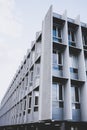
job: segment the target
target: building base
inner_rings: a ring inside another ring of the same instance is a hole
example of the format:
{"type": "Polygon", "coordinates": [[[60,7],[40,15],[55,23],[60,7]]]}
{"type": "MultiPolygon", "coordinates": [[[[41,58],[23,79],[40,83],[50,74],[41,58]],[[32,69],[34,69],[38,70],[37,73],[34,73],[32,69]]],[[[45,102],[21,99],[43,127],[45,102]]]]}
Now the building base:
{"type": "Polygon", "coordinates": [[[32,123],[26,124],[22,124],[7,126],[0,126],[0,130],[87,130],[87,122],[79,122],[65,121],[44,121],[42,122],[32,123]]]}

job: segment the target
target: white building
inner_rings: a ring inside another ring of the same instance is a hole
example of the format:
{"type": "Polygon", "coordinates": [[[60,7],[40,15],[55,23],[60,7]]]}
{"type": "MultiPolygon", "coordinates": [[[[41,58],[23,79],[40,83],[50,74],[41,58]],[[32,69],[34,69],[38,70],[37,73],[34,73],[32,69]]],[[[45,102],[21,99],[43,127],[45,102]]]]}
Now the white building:
{"type": "Polygon", "coordinates": [[[87,123],[87,66],[87,24],[80,22],[79,16],[75,19],[68,18],[66,12],[62,15],[57,14],[52,12],[52,8],[51,6],[45,17],[42,24],[42,30],[36,33],[36,39],[32,43],[31,50],[28,50],[27,54],[24,59],[17,71],[1,103],[0,112],[0,126],[24,125],[26,124],[28,125],[37,123],[37,129],[39,129],[38,124],[44,124],[42,127],[49,128],[45,126],[47,125],[52,128],[53,127],[58,130],[85,130],[87,123]]]}

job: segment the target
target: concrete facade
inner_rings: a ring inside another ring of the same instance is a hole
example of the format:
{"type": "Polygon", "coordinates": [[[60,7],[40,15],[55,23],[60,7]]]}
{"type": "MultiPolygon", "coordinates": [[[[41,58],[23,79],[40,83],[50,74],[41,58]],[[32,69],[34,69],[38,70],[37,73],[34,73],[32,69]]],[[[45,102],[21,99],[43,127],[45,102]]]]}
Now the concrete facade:
{"type": "Polygon", "coordinates": [[[79,122],[82,126],[82,122],[87,122],[87,84],[87,24],[80,22],[80,18],[72,19],[67,17],[67,13],[66,10],[62,16],[56,13],[53,13],[52,6],[51,6],[46,15],[43,21],[42,26],[42,30],[36,33],[36,39],[32,42],[31,46],[31,50],[28,50],[26,55],[23,61],[19,67],[6,93],[1,103],[0,110],[0,126],[7,126],[25,124],[38,123],[48,121],[52,121],[50,123],[57,121],[59,122],[63,122],[61,126],[61,130],[67,129],[64,124],[64,121],[72,123],[68,126],[70,130],[79,130],[84,127],[79,128],[77,124],[79,122]],[[74,126],[73,121],[75,124],[74,126]]]}

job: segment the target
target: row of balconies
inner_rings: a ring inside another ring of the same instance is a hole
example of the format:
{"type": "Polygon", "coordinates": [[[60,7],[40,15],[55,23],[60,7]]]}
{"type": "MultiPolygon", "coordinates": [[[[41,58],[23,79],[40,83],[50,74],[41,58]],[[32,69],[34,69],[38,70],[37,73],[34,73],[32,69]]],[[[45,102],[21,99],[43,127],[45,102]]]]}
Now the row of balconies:
{"type": "MultiPolygon", "coordinates": [[[[10,96],[7,101],[4,105],[1,110],[3,109],[4,114],[6,111],[7,111],[16,104],[18,103],[16,102],[18,102],[22,99],[30,92],[38,86],[40,85],[40,74],[39,76],[40,72],[40,71],[39,69],[39,73],[39,74],[36,74],[38,75],[35,74],[34,73],[34,77],[31,78],[33,78],[31,82],[29,77],[27,80],[28,80],[26,85],[26,78],[24,83],[24,81],[21,82],[21,86],[19,83],[19,85],[15,90],[10,96]]],[[[40,64],[39,67],[40,68],[40,64]]]]}
{"type": "Polygon", "coordinates": [[[37,88],[40,84],[40,75],[39,75],[35,77],[34,81],[31,81],[28,86],[24,87],[26,86],[19,86],[16,90],[14,94],[13,92],[13,94],[8,100],[1,110],[2,112],[1,113],[2,115],[7,111],[10,109],[21,100],[29,93],[32,91],[33,91],[33,89],[37,88]],[[25,88],[26,88],[26,89],[25,90],[25,88]]]}
{"type": "Polygon", "coordinates": [[[33,51],[32,49],[31,54],[29,51],[30,55],[29,57],[28,55],[26,59],[25,57],[25,60],[22,66],[21,65],[21,70],[20,68],[16,75],[12,82],[12,83],[9,88],[4,98],[3,97],[2,107],[6,101],[6,100],[12,95],[10,94],[14,92],[16,88],[22,80],[23,78],[24,77],[25,77],[27,72],[31,69],[32,65],[36,62],[41,55],[41,42],[39,42],[35,44],[35,50],[33,51]],[[34,53],[33,57],[32,58],[32,53],[34,53]]]}
{"type": "MultiPolygon", "coordinates": [[[[65,66],[61,65],[53,65],[53,76],[59,77],[63,77],[63,67],[65,66]]],[[[75,80],[79,80],[78,70],[79,69],[75,68],[70,67],[70,78],[75,80]]]]}
{"type": "MultiPolygon", "coordinates": [[[[69,41],[68,44],[71,48],[72,47],[80,49],[82,48],[77,47],[76,42],[73,41],[69,41]]],[[[53,37],[53,42],[60,43],[61,45],[62,41],[62,38],[60,37],[53,37]]],[[[87,45],[84,44],[83,47],[84,50],[87,51],[87,45]]]]}
{"type": "Polygon", "coordinates": [[[27,81],[28,79],[27,84],[26,86],[26,77],[25,75],[25,80],[22,80],[21,82],[21,86],[19,81],[18,84],[13,84],[16,86],[13,86],[13,90],[10,90],[10,96],[9,94],[6,102],[7,103],[6,104],[3,105],[4,107],[4,105],[8,106],[11,106],[12,105],[13,107],[14,103],[18,102],[18,100],[19,100],[25,96],[28,92],[32,90],[36,87],[39,86],[39,82],[40,78],[39,80],[40,74],[39,76],[40,72],[40,64],[36,64],[34,74],[33,73],[34,77],[31,78],[33,78],[32,82],[30,78],[31,74],[29,75],[27,81]],[[20,98],[18,98],[17,93],[17,91],[19,96],[19,92],[21,88],[21,94],[20,98]],[[7,101],[11,99],[13,101],[11,105],[10,103],[10,105],[8,103],[7,101]],[[39,67],[39,74],[35,74],[37,73],[36,70],[37,67],[39,67]],[[31,85],[32,83],[32,87],[31,85]],[[5,105],[7,104],[8,104],[8,105],[5,105]]]}

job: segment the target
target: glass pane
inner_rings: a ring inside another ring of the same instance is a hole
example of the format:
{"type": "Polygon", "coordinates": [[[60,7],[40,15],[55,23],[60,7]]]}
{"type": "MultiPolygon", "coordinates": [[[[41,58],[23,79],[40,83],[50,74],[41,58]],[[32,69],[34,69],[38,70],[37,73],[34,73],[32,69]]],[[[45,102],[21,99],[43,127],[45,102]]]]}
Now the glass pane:
{"type": "Polygon", "coordinates": [[[75,102],[75,91],[74,87],[71,87],[71,95],[72,103],[75,102]]]}
{"type": "Polygon", "coordinates": [[[68,31],[68,39],[70,42],[70,31],[68,31]]]}
{"type": "Polygon", "coordinates": [[[63,94],[62,89],[62,85],[59,85],[59,100],[63,100],[63,94]]]}
{"type": "Polygon", "coordinates": [[[57,88],[57,84],[53,84],[52,87],[52,100],[55,101],[57,100],[57,90],[58,92],[57,88]]]}
{"type": "Polygon", "coordinates": [[[75,41],[75,39],[74,32],[71,32],[71,40],[74,41],[75,41]]]}
{"type": "Polygon", "coordinates": [[[62,56],[61,52],[58,52],[58,64],[62,64],[62,56]]]}
{"type": "Polygon", "coordinates": [[[26,87],[28,84],[28,75],[26,75],[26,87]]]}
{"type": "Polygon", "coordinates": [[[58,28],[58,37],[61,37],[61,30],[62,29],[58,28]]]}
{"type": "Polygon", "coordinates": [[[31,72],[31,81],[33,81],[33,72],[31,72]]]}
{"type": "Polygon", "coordinates": [[[54,53],[53,54],[53,64],[57,64],[57,59],[58,55],[54,53]]]}
{"type": "Polygon", "coordinates": [[[26,110],[26,100],[25,98],[24,105],[24,110],[26,110]]]}
{"type": "Polygon", "coordinates": [[[76,102],[75,107],[76,109],[80,109],[80,104],[77,104],[76,102]]]}
{"type": "Polygon", "coordinates": [[[38,111],[38,107],[34,107],[34,111],[38,111]]]}
{"type": "Polygon", "coordinates": [[[29,108],[31,108],[31,97],[29,97],[29,108]]]}
{"type": "Polygon", "coordinates": [[[53,26],[53,36],[56,37],[56,28],[57,27],[53,26]]]}
{"type": "Polygon", "coordinates": [[[35,105],[38,105],[38,96],[35,96],[35,105]]]}
{"type": "Polygon", "coordinates": [[[28,109],[28,115],[31,111],[31,109],[28,109]]]}
{"type": "Polygon", "coordinates": [[[80,88],[76,87],[75,88],[75,101],[78,102],[79,102],[79,93],[78,89],[80,88]]]}
{"type": "Polygon", "coordinates": [[[59,102],[59,108],[63,108],[63,102],[59,102]]]}

